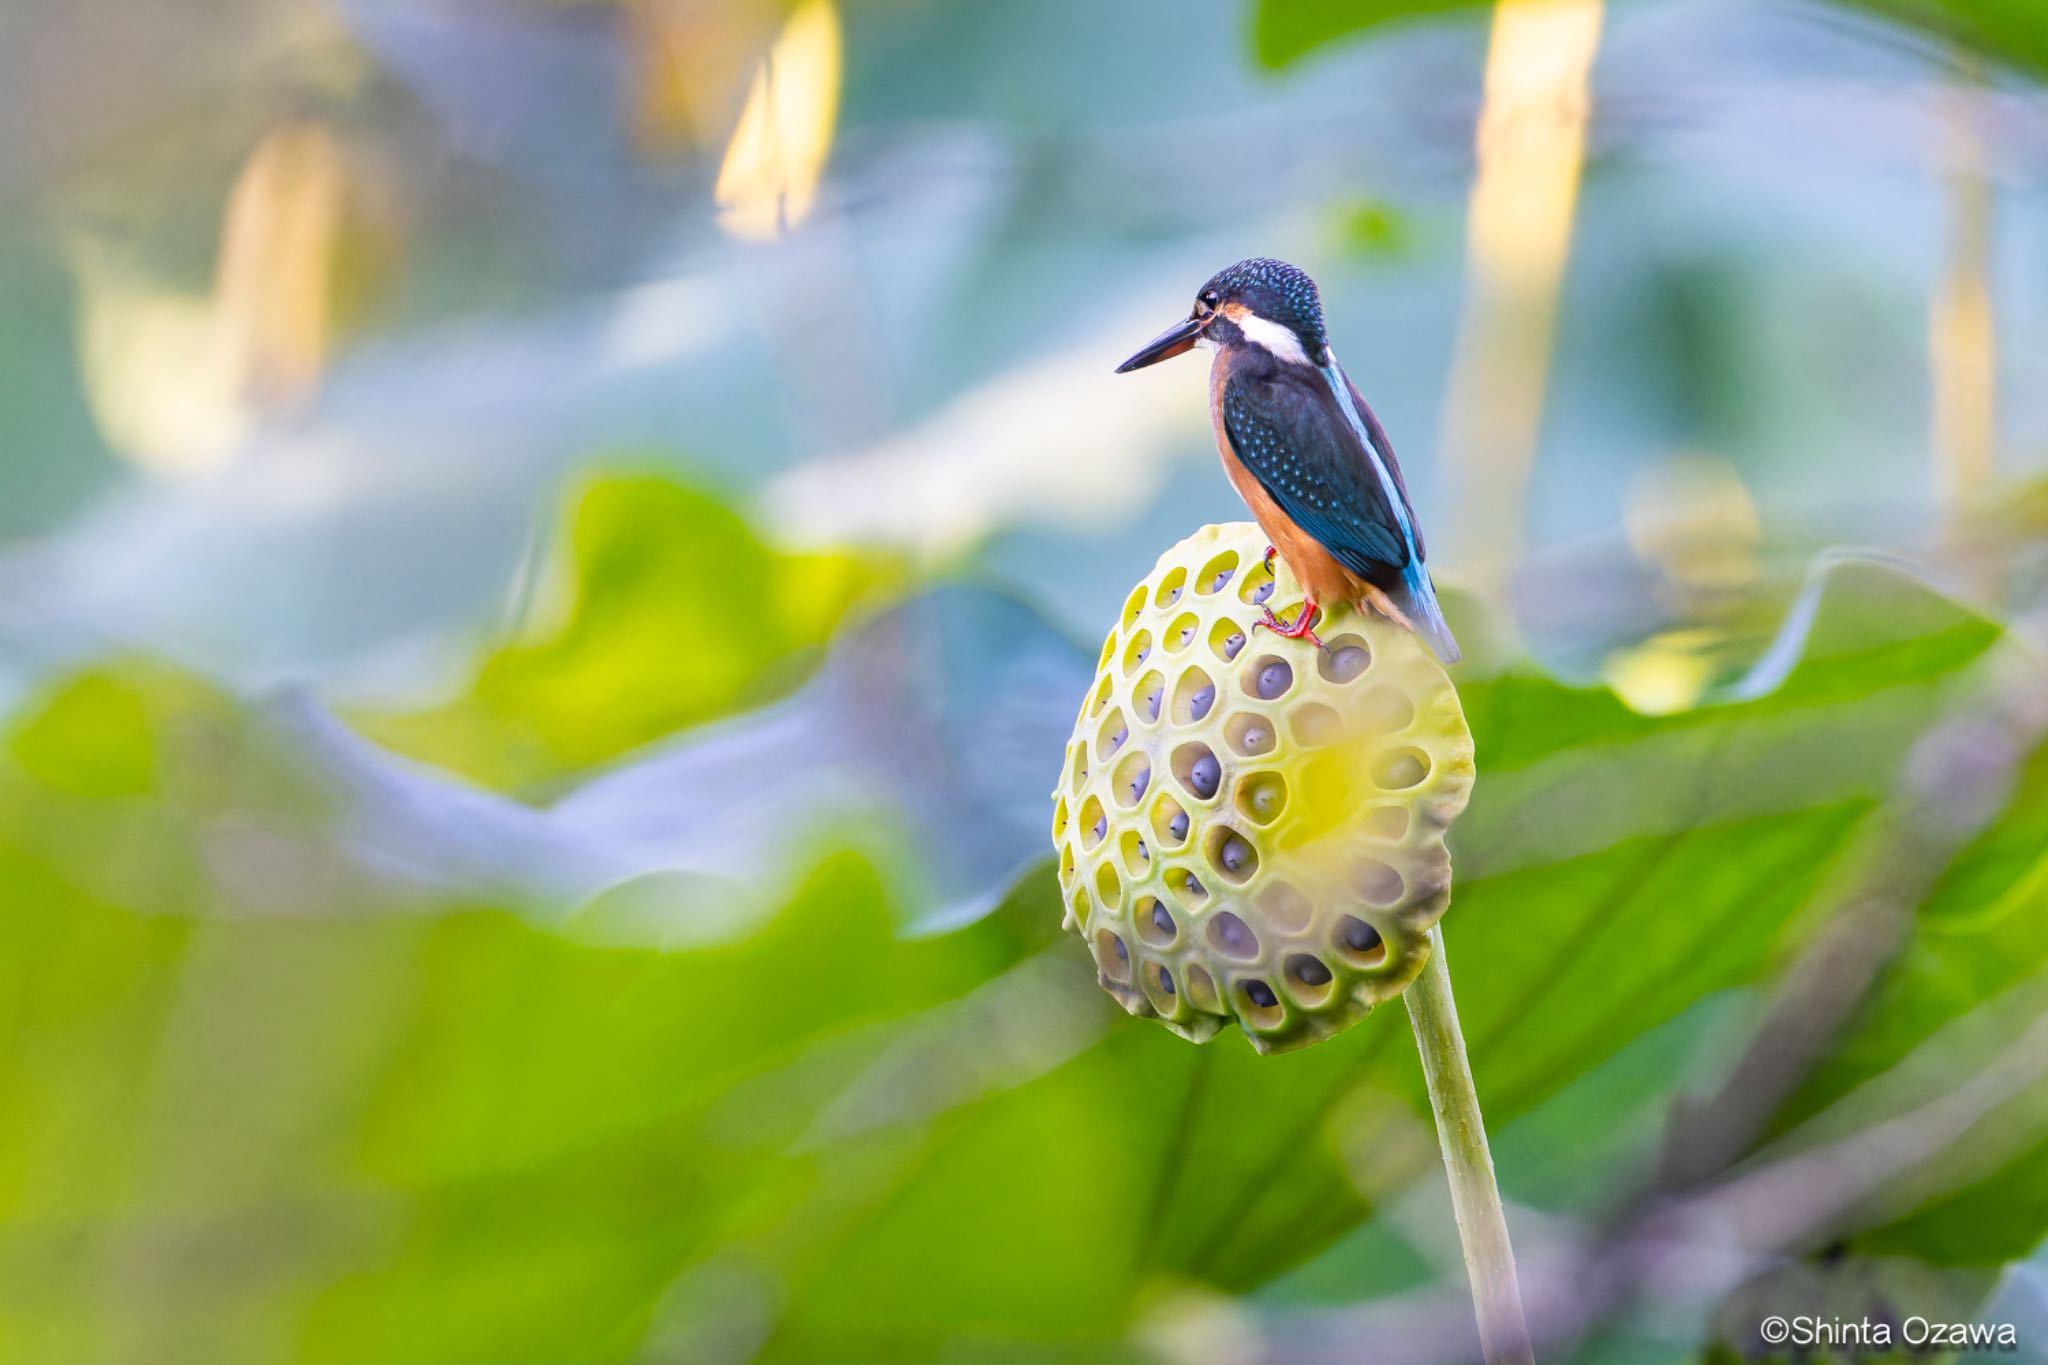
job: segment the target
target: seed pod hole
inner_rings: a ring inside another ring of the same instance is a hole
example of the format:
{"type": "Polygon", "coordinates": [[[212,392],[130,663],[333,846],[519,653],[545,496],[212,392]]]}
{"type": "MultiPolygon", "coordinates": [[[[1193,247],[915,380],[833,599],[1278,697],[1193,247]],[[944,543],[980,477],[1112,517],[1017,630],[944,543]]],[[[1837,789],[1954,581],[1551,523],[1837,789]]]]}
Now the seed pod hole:
{"type": "Polygon", "coordinates": [[[1149,724],[1158,722],[1162,713],[1162,706],[1165,690],[1164,676],[1155,671],[1146,674],[1137,684],[1134,691],[1136,709],[1141,722],[1149,724]]]}
{"type": "Polygon", "coordinates": [[[1224,662],[1231,662],[1237,658],[1247,642],[1244,628],[1231,619],[1218,620],[1211,630],[1208,641],[1211,651],[1224,662]]]}
{"type": "Polygon", "coordinates": [[[1162,796],[1154,807],[1152,822],[1158,846],[1167,849],[1177,849],[1187,841],[1190,826],[1187,812],[1169,796],[1162,796]]]}
{"type": "Polygon", "coordinates": [[[1339,921],[1335,946],[1340,957],[1356,967],[1378,967],[1386,961],[1385,943],[1378,931],[1360,917],[1347,915],[1339,921]]]}
{"type": "Polygon", "coordinates": [[[1180,1005],[1170,971],[1162,965],[1154,963],[1142,963],[1139,969],[1139,977],[1146,995],[1154,1010],[1163,1016],[1172,1017],[1180,1013],[1180,1005]]]}
{"type": "Polygon", "coordinates": [[[1172,770],[1180,785],[1199,800],[1208,801],[1215,797],[1221,782],[1221,767],[1216,757],[1206,744],[1190,742],[1177,747],[1172,756],[1172,770]]]}
{"type": "Polygon", "coordinates": [[[1289,718],[1290,730],[1296,742],[1305,747],[1314,748],[1334,744],[1341,738],[1344,728],[1341,718],[1335,710],[1321,703],[1309,702],[1292,708],[1289,718]]]}
{"type": "Polygon", "coordinates": [[[1113,679],[1105,674],[1102,678],[1091,698],[1089,705],[1089,716],[1100,714],[1109,701],[1113,693],[1113,679]]]}
{"type": "Polygon", "coordinates": [[[1259,956],[1260,946],[1255,934],[1242,918],[1230,911],[1221,911],[1210,917],[1206,927],[1206,937],[1215,949],[1226,956],[1242,961],[1253,961],[1259,956]]]}
{"type": "Polygon", "coordinates": [[[1072,746],[1069,770],[1069,791],[1077,797],[1088,778],[1089,771],[1086,752],[1081,743],[1077,742],[1072,746]]]}
{"type": "Polygon", "coordinates": [[[1420,784],[1429,774],[1431,763],[1429,757],[1417,748],[1400,748],[1378,755],[1374,760],[1371,768],[1374,783],[1384,790],[1405,790],[1420,784]]]}
{"type": "Polygon", "coordinates": [[[1211,828],[1207,836],[1207,855],[1210,865],[1224,880],[1233,884],[1242,885],[1256,873],[1259,860],[1257,850],[1250,839],[1238,831],[1225,826],[1211,828]]]}
{"type": "Polygon", "coordinates": [[[1228,719],[1225,729],[1226,739],[1233,751],[1248,757],[1258,757],[1271,753],[1276,744],[1273,722],[1261,714],[1249,712],[1239,712],[1228,719]]]}
{"type": "Polygon", "coordinates": [[[1129,727],[1120,709],[1112,708],[1104,718],[1099,728],[1096,743],[1096,756],[1098,760],[1106,760],[1121,749],[1129,738],[1129,727]]]}
{"type": "Polygon", "coordinates": [[[1141,834],[1137,830],[1127,829],[1120,834],[1118,843],[1120,856],[1126,872],[1133,879],[1139,879],[1148,874],[1150,866],[1150,852],[1141,834]]]}
{"type": "Polygon", "coordinates": [[[1367,812],[1360,823],[1363,833],[1376,841],[1397,842],[1405,836],[1411,822],[1407,808],[1397,805],[1377,806],[1367,812]]]}
{"type": "Polygon", "coordinates": [[[1213,708],[1216,698],[1215,682],[1201,668],[1189,668],[1176,684],[1172,713],[1175,723],[1184,725],[1204,720],[1213,708]]]}
{"type": "Polygon", "coordinates": [[[1252,1026],[1269,1028],[1279,1025],[1284,1016],[1279,1006],[1278,998],[1268,983],[1258,978],[1248,978],[1237,983],[1241,1014],[1252,1026]]]}
{"type": "Polygon", "coordinates": [[[1200,619],[1192,613],[1185,613],[1174,620],[1164,633],[1165,648],[1172,653],[1177,653],[1185,649],[1194,641],[1200,630],[1200,619]]]}
{"type": "Polygon", "coordinates": [[[1096,670],[1099,675],[1108,665],[1114,654],[1117,642],[1118,633],[1113,629],[1105,638],[1097,661],[1096,670]]]}
{"type": "Polygon", "coordinates": [[[1127,599],[1120,617],[1120,628],[1127,630],[1137,621],[1146,604],[1147,597],[1146,588],[1141,584],[1133,590],[1127,599]]]}
{"type": "Polygon", "coordinates": [[[1225,551],[1209,559],[1196,576],[1197,592],[1204,595],[1217,593],[1226,587],[1237,568],[1240,559],[1235,551],[1225,551]]]}
{"type": "Polygon", "coordinates": [[[1391,907],[1399,903],[1405,890],[1403,878],[1399,871],[1385,863],[1375,859],[1363,859],[1355,871],[1355,882],[1359,895],[1370,904],[1382,907],[1391,907]]]}
{"type": "Polygon", "coordinates": [[[1269,825],[1281,815],[1287,803],[1287,788],[1284,778],[1276,772],[1262,772],[1249,775],[1238,782],[1235,788],[1235,803],[1239,812],[1256,824],[1269,825]]]}
{"type": "Polygon", "coordinates": [[[1056,843],[1063,839],[1070,820],[1066,796],[1062,795],[1056,799],[1051,832],[1053,839],[1056,843]]]}
{"type": "Polygon", "coordinates": [[[1370,647],[1360,635],[1347,634],[1327,640],[1317,657],[1318,671],[1324,679],[1335,684],[1348,684],[1367,670],[1372,660],[1370,647]]]}
{"type": "Polygon", "coordinates": [[[1275,580],[1272,572],[1261,562],[1251,566],[1239,577],[1238,596],[1247,604],[1255,606],[1264,605],[1272,595],[1275,588],[1275,580]]]}
{"type": "Polygon", "coordinates": [[[1284,980],[1290,994],[1303,1004],[1312,1006],[1320,1004],[1329,997],[1333,983],[1333,974],[1327,964],[1313,954],[1297,953],[1287,958],[1284,980]]]}
{"type": "Polygon", "coordinates": [[[1127,677],[1136,674],[1150,656],[1153,648],[1153,637],[1149,631],[1140,629],[1132,637],[1123,655],[1123,669],[1127,677]]]}
{"type": "Polygon", "coordinates": [[[1297,934],[1305,932],[1310,926],[1313,916],[1313,904],[1305,894],[1287,883],[1275,881],[1260,890],[1256,903],[1264,921],[1282,933],[1297,934]]]}
{"type": "Polygon", "coordinates": [[[1222,1001],[1214,980],[1202,966],[1189,964],[1185,969],[1184,977],[1189,1003],[1197,1009],[1214,1014],[1224,1013],[1222,1001]]]}
{"type": "Polygon", "coordinates": [[[1279,699],[1290,690],[1294,682],[1294,673],[1291,664],[1274,655],[1263,655],[1254,659],[1244,672],[1242,686],[1246,693],[1260,700],[1271,701],[1279,699]]]}
{"type": "Polygon", "coordinates": [[[1369,689],[1358,704],[1358,713],[1365,728],[1371,733],[1379,735],[1390,735],[1406,729],[1413,723],[1416,714],[1413,702],[1397,688],[1382,684],[1369,689]]]}
{"type": "Polygon", "coordinates": [[[1062,843],[1060,847],[1060,856],[1059,877],[1063,883],[1071,880],[1076,866],[1076,859],[1072,843],[1062,843]]]}
{"type": "Polygon", "coordinates": [[[1120,937],[1105,928],[1097,932],[1095,940],[1097,961],[1102,973],[1113,981],[1124,982],[1129,980],[1130,964],[1127,946],[1120,937]]]}
{"type": "Polygon", "coordinates": [[[1083,849],[1091,851],[1101,843],[1107,832],[1107,819],[1099,799],[1091,795],[1083,805],[1079,813],[1083,849]]]}
{"type": "Polygon", "coordinates": [[[1152,775],[1151,759],[1143,751],[1134,751],[1121,760],[1114,771],[1111,786],[1112,798],[1118,806],[1128,809],[1135,809],[1149,789],[1152,775]]]}
{"type": "Polygon", "coordinates": [[[1170,970],[1163,965],[1155,965],[1153,978],[1158,994],[1171,1000],[1178,995],[1170,970]]]}
{"type": "Polygon", "coordinates": [[[1146,942],[1156,947],[1167,947],[1176,941],[1179,935],[1178,927],[1170,912],[1162,902],[1154,897],[1143,897],[1134,909],[1134,920],[1138,935],[1146,942]]]}
{"type": "Polygon", "coordinates": [[[1183,568],[1175,568],[1168,573],[1161,582],[1155,600],[1157,605],[1162,608],[1170,607],[1179,601],[1185,590],[1188,578],[1187,571],[1183,568]]]}
{"type": "Polygon", "coordinates": [[[1106,860],[1098,866],[1095,879],[1097,895],[1101,904],[1105,906],[1114,906],[1121,901],[1121,882],[1112,863],[1106,860]]]}
{"type": "Polygon", "coordinates": [[[1179,891],[1185,904],[1191,907],[1199,906],[1208,896],[1207,888],[1194,871],[1182,870],[1168,876],[1167,882],[1168,888],[1179,891]]]}

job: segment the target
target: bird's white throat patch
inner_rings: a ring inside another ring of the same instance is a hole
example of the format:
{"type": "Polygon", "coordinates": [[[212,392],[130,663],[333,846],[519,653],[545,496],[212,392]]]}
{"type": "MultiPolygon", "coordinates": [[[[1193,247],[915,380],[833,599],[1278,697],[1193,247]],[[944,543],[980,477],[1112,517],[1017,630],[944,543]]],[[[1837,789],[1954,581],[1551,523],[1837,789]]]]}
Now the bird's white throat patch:
{"type": "Polygon", "coordinates": [[[1246,310],[1233,319],[1247,340],[1264,348],[1281,360],[1308,365],[1313,363],[1306,354],[1296,334],[1289,328],[1246,310]]]}

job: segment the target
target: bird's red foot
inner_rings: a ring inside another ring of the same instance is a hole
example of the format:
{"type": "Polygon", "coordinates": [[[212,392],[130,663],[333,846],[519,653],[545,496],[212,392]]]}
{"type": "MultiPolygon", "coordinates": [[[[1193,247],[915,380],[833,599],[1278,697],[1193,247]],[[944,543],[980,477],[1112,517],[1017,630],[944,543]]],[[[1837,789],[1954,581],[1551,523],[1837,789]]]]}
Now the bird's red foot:
{"type": "Polygon", "coordinates": [[[1273,545],[1269,544],[1265,549],[1262,559],[1263,566],[1268,573],[1272,572],[1274,560],[1278,549],[1273,545]]]}
{"type": "Polygon", "coordinates": [[[1254,629],[1263,626],[1282,638],[1295,639],[1305,638],[1318,649],[1323,648],[1323,643],[1313,630],[1322,613],[1320,608],[1313,598],[1307,598],[1303,603],[1292,623],[1282,623],[1270,607],[1262,608],[1263,618],[1254,624],[1254,629]]]}

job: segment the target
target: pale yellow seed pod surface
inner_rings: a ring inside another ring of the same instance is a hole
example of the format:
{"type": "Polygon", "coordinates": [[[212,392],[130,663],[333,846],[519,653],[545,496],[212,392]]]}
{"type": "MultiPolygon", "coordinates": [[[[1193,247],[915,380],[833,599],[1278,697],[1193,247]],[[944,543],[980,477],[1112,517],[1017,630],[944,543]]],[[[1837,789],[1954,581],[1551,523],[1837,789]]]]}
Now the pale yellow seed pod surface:
{"type": "Polygon", "coordinates": [[[1324,648],[1253,629],[1265,604],[1291,622],[1303,595],[1282,561],[1263,568],[1264,536],[1253,523],[1208,526],[1169,550],[1127,600],[1083,702],[1054,797],[1053,833],[1067,922],[1091,947],[1103,985],[1133,1014],[1155,1016],[1184,1037],[1203,1042],[1234,1018],[1261,1052],[1294,1048],[1333,1035],[1409,985],[1426,961],[1428,932],[1449,903],[1452,865],[1443,834],[1466,804],[1474,776],[1473,747],[1454,685],[1420,641],[1397,623],[1344,606],[1328,606],[1318,629],[1324,648]]]}

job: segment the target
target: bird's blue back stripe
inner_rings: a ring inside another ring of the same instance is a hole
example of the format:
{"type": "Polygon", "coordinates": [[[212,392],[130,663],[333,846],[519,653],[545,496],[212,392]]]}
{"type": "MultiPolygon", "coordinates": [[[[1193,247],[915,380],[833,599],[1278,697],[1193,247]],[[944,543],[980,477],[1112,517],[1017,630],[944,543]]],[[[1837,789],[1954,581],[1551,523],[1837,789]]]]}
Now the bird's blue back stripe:
{"type": "Polygon", "coordinates": [[[1417,548],[1405,501],[1372,440],[1352,400],[1348,384],[1337,368],[1331,354],[1332,363],[1318,368],[1368,456],[1380,485],[1399,527],[1411,566],[1419,564],[1421,557],[1417,548]]]}

